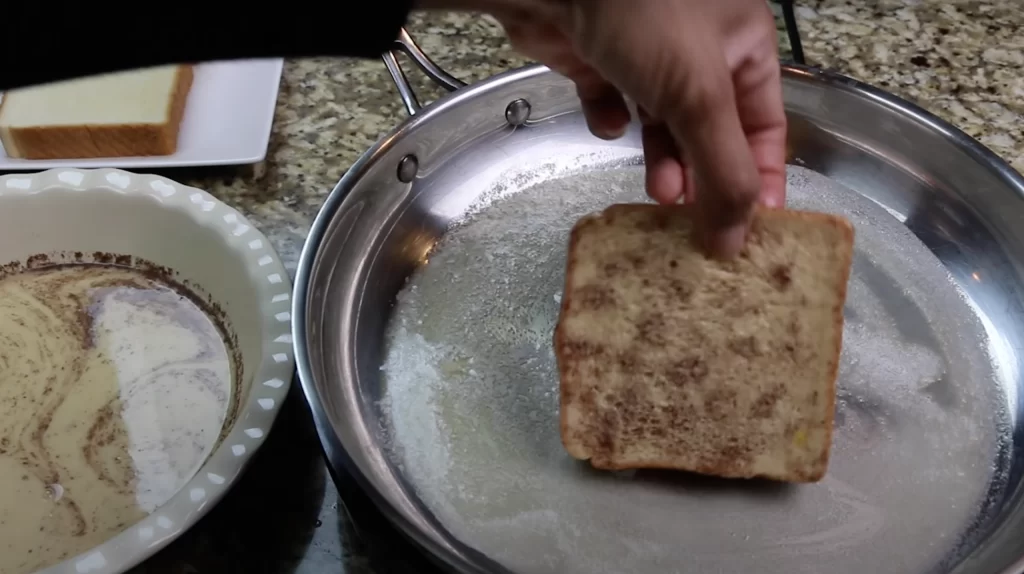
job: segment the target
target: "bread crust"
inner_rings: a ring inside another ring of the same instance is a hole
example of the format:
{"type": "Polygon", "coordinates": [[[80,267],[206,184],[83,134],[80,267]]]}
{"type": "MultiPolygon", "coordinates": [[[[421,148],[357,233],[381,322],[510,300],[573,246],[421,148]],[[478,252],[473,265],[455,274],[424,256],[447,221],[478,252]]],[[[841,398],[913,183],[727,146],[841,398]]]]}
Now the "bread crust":
{"type": "MultiPolygon", "coordinates": [[[[830,384],[833,391],[828,395],[827,422],[826,430],[828,444],[831,445],[833,440],[836,394],[835,389],[838,377],[843,337],[844,316],[843,308],[848,292],[848,285],[852,266],[853,250],[855,234],[852,224],[846,219],[820,213],[806,212],[798,212],[801,217],[812,219],[816,218],[836,228],[843,236],[843,245],[847,248],[838,253],[841,258],[842,278],[839,289],[838,302],[833,309],[833,324],[836,330],[835,343],[832,356],[832,366],[830,376],[830,384]]],[[[817,468],[818,472],[806,474],[803,478],[803,482],[817,482],[824,478],[831,457],[831,447],[824,451],[823,459],[817,468]]]]}
{"type": "Polygon", "coordinates": [[[562,353],[565,346],[565,321],[571,301],[569,295],[573,290],[574,270],[577,264],[577,248],[580,232],[586,227],[591,226],[597,217],[592,215],[583,218],[576,222],[570,232],[566,271],[562,297],[559,314],[553,336],[554,351],[559,378],[560,418],[560,435],[564,447],[570,455],[579,460],[586,460],[590,458],[588,453],[577,450],[577,445],[569,440],[570,433],[569,412],[566,406],[572,401],[571,392],[574,390],[570,382],[568,370],[568,358],[562,353]]]}
{"type": "MultiPolygon", "coordinates": [[[[668,457],[643,460],[628,460],[615,456],[589,452],[585,445],[573,440],[569,405],[575,401],[579,393],[580,377],[572,372],[573,362],[566,352],[567,346],[566,321],[577,285],[578,247],[582,233],[602,221],[608,221],[618,215],[642,210],[672,216],[692,216],[693,207],[688,205],[658,206],[647,204],[621,204],[610,207],[600,214],[586,216],[575,224],[570,233],[564,290],[553,338],[557,368],[560,381],[560,433],[563,444],[569,454],[578,460],[588,460],[594,468],[605,470],[650,469],[676,470],[681,468],[668,457]]],[[[833,432],[836,395],[835,391],[839,368],[844,319],[843,306],[846,298],[853,254],[854,230],[851,224],[844,218],[828,214],[781,209],[760,208],[755,218],[802,220],[829,227],[836,231],[840,238],[837,244],[838,267],[842,270],[835,304],[831,310],[834,340],[828,360],[828,381],[831,392],[825,393],[826,417],[824,430],[826,434],[827,445],[820,460],[810,468],[789,469],[782,475],[769,475],[735,471],[735,467],[728,468],[722,465],[683,469],[705,474],[733,478],[764,478],[794,482],[817,482],[823,478],[828,466],[833,432]]]]}
{"type": "MultiPolygon", "coordinates": [[[[171,155],[177,151],[180,129],[194,77],[194,65],[177,65],[174,88],[167,104],[167,121],[159,124],[120,124],[14,127],[8,128],[0,134],[8,157],[34,160],[53,159],[74,159],[116,157],[162,156],[171,155]]],[[[3,103],[0,101],[0,117],[3,111],[3,103]]]]}

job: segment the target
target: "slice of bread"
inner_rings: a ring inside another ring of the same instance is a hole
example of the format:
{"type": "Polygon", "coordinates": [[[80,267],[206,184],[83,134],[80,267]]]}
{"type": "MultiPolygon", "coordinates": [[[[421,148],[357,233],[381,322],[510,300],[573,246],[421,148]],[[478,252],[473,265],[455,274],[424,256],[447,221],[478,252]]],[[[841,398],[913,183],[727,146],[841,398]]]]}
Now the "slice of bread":
{"type": "Polygon", "coordinates": [[[0,139],[7,157],[25,159],[61,159],[171,155],[177,150],[179,130],[193,78],[193,68],[189,65],[170,65],[61,82],[8,91],[0,102],[0,139]]]}
{"type": "Polygon", "coordinates": [[[600,469],[674,469],[732,478],[760,477],[789,482],[815,482],[825,475],[829,456],[846,292],[852,259],[854,233],[850,223],[839,217],[817,213],[763,209],[755,215],[747,245],[739,257],[727,261],[708,258],[694,245],[694,209],[688,206],[618,205],[578,221],[571,234],[565,290],[554,341],[561,382],[561,435],[569,454],[600,469]]]}

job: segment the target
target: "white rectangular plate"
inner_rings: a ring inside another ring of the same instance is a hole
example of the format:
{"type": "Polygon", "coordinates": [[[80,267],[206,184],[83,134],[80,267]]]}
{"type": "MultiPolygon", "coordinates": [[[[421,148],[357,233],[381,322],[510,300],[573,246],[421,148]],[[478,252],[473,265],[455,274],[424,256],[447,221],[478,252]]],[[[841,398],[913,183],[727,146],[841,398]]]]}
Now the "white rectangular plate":
{"type": "Polygon", "coordinates": [[[149,168],[252,164],[262,161],[266,156],[283,66],[282,59],[255,59],[206,63],[196,66],[193,84],[187,101],[176,154],[165,156],[130,157],[53,160],[25,160],[8,158],[0,145],[0,171],[38,170],[59,167],[93,168],[98,167],[131,168],[149,168]]]}

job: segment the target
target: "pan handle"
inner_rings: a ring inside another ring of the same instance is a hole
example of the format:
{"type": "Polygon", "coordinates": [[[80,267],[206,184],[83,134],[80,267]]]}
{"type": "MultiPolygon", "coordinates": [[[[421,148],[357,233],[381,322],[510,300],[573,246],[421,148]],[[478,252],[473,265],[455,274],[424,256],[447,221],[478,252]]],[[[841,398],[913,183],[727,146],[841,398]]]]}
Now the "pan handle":
{"type": "Polygon", "coordinates": [[[420,103],[396,57],[399,52],[403,53],[429,78],[448,91],[454,91],[466,86],[466,83],[448,74],[435,63],[420,49],[406,29],[402,28],[393,44],[392,49],[382,55],[383,61],[395,83],[402,101],[410,115],[415,115],[422,107],[420,103]]]}

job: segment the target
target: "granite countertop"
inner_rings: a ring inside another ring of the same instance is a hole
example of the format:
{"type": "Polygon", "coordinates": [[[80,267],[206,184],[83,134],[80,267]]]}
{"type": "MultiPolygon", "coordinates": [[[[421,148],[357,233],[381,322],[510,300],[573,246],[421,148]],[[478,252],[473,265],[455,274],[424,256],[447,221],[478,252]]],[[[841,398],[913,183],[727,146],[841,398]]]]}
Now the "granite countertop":
{"type": "MultiPolygon", "coordinates": [[[[1024,172],[1024,39],[1013,31],[1024,26],[1024,13],[1015,4],[986,0],[879,0],[869,3],[846,0],[801,0],[796,12],[808,63],[836,70],[914,101],[969,133],[1024,172]]],[[[320,458],[319,446],[300,396],[294,391],[273,433],[235,490],[192,531],[135,571],[139,573],[344,573],[425,572],[433,570],[422,562],[402,561],[411,552],[396,539],[359,541],[320,458]]],[[[351,164],[381,136],[404,119],[406,114],[380,61],[309,59],[286,63],[268,159],[256,170],[173,173],[174,178],[207,190],[242,211],[268,235],[292,273],[306,232],[322,201],[351,164]]],[[[460,15],[415,17],[409,27],[427,53],[452,74],[471,82],[526,63],[509,49],[498,26],[490,20],[460,15]]],[[[425,80],[416,83],[423,101],[438,96],[425,80]]]]}

